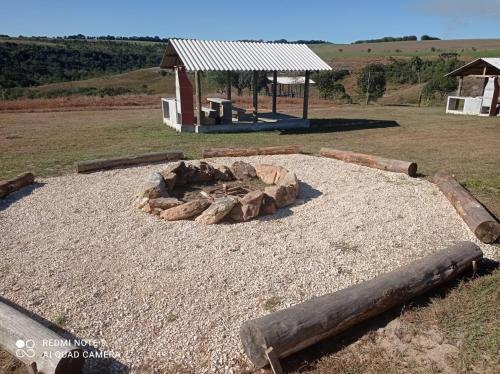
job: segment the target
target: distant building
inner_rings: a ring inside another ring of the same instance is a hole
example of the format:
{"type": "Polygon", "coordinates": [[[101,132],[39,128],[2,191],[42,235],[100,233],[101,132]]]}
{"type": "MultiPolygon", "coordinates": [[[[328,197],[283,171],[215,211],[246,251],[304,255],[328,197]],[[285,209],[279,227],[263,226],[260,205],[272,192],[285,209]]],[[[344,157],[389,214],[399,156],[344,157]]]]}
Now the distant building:
{"type": "Polygon", "coordinates": [[[446,111],[446,113],[485,116],[499,116],[500,107],[499,103],[500,85],[499,79],[500,73],[500,58],[479,58],[449,73],[445,76],[459,77],[459,85],[456,95],[448,97],[446,111]],[[477,95],[469,96],[462,96],[462,92],[464,88],[464,77],[474,80],[479,83],[479,91],[477,95]]]}

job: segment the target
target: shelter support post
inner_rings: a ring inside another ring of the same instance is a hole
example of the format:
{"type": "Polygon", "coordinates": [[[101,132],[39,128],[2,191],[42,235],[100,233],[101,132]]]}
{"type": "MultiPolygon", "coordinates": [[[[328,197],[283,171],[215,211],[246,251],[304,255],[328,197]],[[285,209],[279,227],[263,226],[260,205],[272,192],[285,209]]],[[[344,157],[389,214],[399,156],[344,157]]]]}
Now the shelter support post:
{"type": "Polygon", "coordinates": [[[258,89],[257,85],[258,81],[258,73],[257,71],[253,71],[253,79],[252,83],[253,97],[253,121],[255,124],[258,120],[258,89]]]}
{"type": "Polygon", "coordinates": [[[231,71],[227,71],[227,81],[226,96],[227,100],[231,100],[231,89],[232,85],[231,78],[231,71]]]}
{"type": "Polygon", "coordinates": [[[272,113],[276,113],[277,109],[276,103],[277,97],[277,71],[273,71],[273,75],[272,94],[272,113]]]}
{"type": "Polygon", "coordinates": [[[307,119],[308,117],[308,107],[309,91],[310,75],[310,71],[305,71],[305,78],[303,96],[304,94],[303,101],[303,119],[307,119]]]}
{"type": "Polygon", "coordinates": [[[463,82],[463,76],[460,76],[459,78],[459,82],[457,92],[457,96],[461,96],[462,92],[463,82]]]}
{"type": "Polygon", "coordinates": [[[201,96],[201,86],[200,71],[195,71],[195,89],[196,93],[197,121],[197,125],[201,125],[202,123],[202,117],[201,96]]]}

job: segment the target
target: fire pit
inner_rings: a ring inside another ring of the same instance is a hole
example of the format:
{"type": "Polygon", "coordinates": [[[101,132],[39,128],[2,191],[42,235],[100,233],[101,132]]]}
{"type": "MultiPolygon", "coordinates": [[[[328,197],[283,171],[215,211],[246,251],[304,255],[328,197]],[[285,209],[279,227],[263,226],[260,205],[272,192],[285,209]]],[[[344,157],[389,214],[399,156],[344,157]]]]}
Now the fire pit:
{"type": "Polygon", "coordinates": [[[242,222],[250,220],[260,215],[274,214],[278,209],[294,203],[299,192],[299,185],[296,175],[283,167],[265,164],[252,165],[242,161],[236,161],[230,166],[215,166],[203,161],[194,162],[187,164],[183,161],[179,161],[168,166],[165,170],[153,174],[148,177],[144,188],[139,195],[137,206],[144,211],[169,221],[191,219],[204,224],[214,224],[224,220],[232,222],[242,222]]]}

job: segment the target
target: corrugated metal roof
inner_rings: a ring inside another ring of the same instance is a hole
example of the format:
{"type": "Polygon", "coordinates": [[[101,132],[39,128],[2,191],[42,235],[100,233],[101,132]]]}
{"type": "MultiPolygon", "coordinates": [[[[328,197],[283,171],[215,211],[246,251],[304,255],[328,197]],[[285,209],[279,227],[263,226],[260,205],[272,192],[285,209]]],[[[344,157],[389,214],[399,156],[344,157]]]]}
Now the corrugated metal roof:
{"type": "Polygon", "coordinates": [[[170,39],[160,66],[162,68],[172,68],[179,65],[185,66],[188,71],[299,71],[309,71],[331,70],[331,67],[327,64],[308,47],[304,44],[269,43],[224,41],[192,40],[170,39]]]}
{"type": "Polygon", "coordinates": [[[495,67],[498,69],[500,69],[500,58],[482,58],[482,60],[495,67]]]}
{"type": "MultiPolygon", "coordinates": [[[[303,76],[292,77],[290,76],[278,76],[277,79],[277,83],[280,84],[290,85],[293,84],[305,84],[305,77],[303,76]]],[[[267,77],[270,82],[273,82],[273,76],[269,76],[267,77]]],[[[311,79],[310,79],[309,83],[311,84],[315,84],[316,82],[311,79]]]]}
{"type": "Polygon", "coordinates": [[[482,72],[477,72],[473,70],[476,68],[485,66],[485,63],[496,69],[500,71],[500,58],[478,58],[451,72],[445,75],[448,76],[456,76],[460,73],[466,72],[470,69],[469,73],[471,74],[475,73],[482,74],[482,72]]]}

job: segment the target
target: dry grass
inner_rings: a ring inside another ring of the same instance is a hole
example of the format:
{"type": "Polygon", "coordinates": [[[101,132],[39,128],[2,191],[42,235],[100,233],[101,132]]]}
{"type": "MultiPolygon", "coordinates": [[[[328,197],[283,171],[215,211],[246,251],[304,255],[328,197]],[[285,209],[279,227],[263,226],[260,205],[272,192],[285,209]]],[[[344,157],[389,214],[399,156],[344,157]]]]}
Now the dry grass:
{"type": "Polygon", "coordinates": [[[411,56],[413,55],[426,56],[438,55],[443,52],[455,52],[465,56],[498,57],[500,54],[500,39],[467,39],[465,40],[442,40],[420,41],[409,41],[378,43],[352,44],[326,44],[310,45],[311,48],[324,59],[328,59],[347,57],[370,56],[411,56]]]}
{"type": "Polygon", "coordinates": [[[134,108],[138,107],[153,106],[157,106],[161,96],[147,95],[123,95],[121,96],[107,96],[103,97],[97,96],[76,96],[62,97],[51,99],[21,99],[9,101],[0,101],[0,113],[15,112],[44,112],[85,110],[108,109],[130,107],[134,108]]]}
{"type": "Polygon", "coordinates": [[[315,374],[338,373],[498,373],[500,369],[498,358],[498,347],[500,347],[500,331],[498,321],[500,317],[500,296],[497,289],[500,284],[500,271],[496,270],[492,274],[473,279],[465,279],[451,289],[442,289],[429,299],[417,300],[421,305],[413,307],[410,305],[401,312],[401,318],[392,319],[399,311],[388,312],[370,325],[361,326],[361,331],[352,331],[311,348],[303,354],[299,354],[284,362],[289,372],[315,374]]]}

